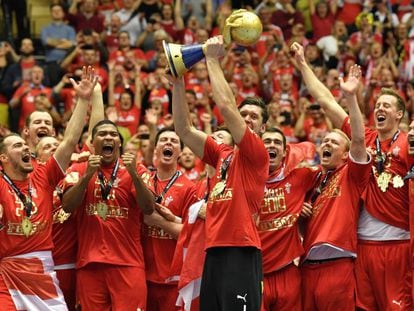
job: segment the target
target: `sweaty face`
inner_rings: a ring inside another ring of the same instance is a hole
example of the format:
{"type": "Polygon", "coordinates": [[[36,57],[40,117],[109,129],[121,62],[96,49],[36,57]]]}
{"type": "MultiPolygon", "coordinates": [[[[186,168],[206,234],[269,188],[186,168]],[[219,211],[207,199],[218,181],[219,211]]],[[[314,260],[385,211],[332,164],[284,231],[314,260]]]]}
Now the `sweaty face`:
{"type": "Polygon", "coordinates": [[[172,131],[167,131],[162,133],[159,137],[155,147],[155,153],[159,164],[170,165],[176,165],[179,156],[181,151],[180,148],[180,139],[176,133],[172,131]]]}
{"type": "Polygon", "coordinates": [[[239,110],[240,114],[249,128],[253,130],[256,134],[258,134],[262,131],[263,123],[262,112],[262,108],[258,106],[254,105],[245,105],[239,110]]]}
{"type": "Polygon", "coordinates": [[[121,143],[120,137],[116,127],[111,124],[104,124],[99,126],[95,135],[92,140],[92,143],[95,149],[95,154],[103,156],[102,161],[107,164],[114,162],[119,156],[121,143]]]}
{"type": "Polygon", "coordinates": [[[55,153],[56,150],[59,145],[59,143],[57,139],[53,137],[45,137],[43,138],[42,138],[37,146],[36,151],[37,149],[37,159],[42,162],[47,162],[51,156],[55,153]]]}
{"type": "Polygon", "coordinates": [[[25,128],[25,131],[28,136],[27,140],[30,146],[36,146],[39,142],[42,137],[49,136],[53,136],[54,134],[53,122],[52,118],[49,113],[45,112],[36,111],[31,114],[30,118],[30,122],[28,128],[25,128]]]}
{"type": "Polygon", "coordinates": [[[272,172],[279,168],[285,155],[285,147],[283,141],[283,137],[281,133],[275,132],[265,132],[262,137],[262,140],[267,151],[269,155],[270,162],[269,163],[269,171],[272,172]]]}
{"type": "Polygon", "coordinates": [[[11,136],[6,138],[4,142],[6,147],[4,152],[0,155],[1,157],[2,164],[6,170],[6,167],[16,173],[23,173],[27,174],[33,171],[33,167],[31,161],[31,154],[28,146],[21,136],[11,136]]]}
{"type": "Polygon", "coordinates": [[[374,112],[376,129],[380,132],[385,133],[391,132],[395,132],[398,127],[399,122],[402,117],[402,111],[397,111],[397,100],[394,96],[390,95],[381,95],[377,100],[375,106],[374,112]]]}
{"type": "Polygon", "coordinates": [[[326,135],[322,141],[320,148],[320,153],[321,165],[326,169],[335,169],[341,165],[347,159],[348,153],[346,149],[346,143],[345,139],[340,134],[335,132],[331,132],[326,135]]]}

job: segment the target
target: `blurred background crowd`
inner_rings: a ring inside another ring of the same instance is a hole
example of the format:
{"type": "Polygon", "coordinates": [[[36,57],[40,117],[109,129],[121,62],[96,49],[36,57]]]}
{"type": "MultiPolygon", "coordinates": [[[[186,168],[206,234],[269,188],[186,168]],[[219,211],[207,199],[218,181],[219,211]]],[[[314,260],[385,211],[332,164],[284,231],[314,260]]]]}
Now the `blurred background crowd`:
{"type": "MultiPolygon", "coordinates": [[[[289,142],[310,141],[318,145],[332,125],[320,106],[308,93],[302,82],[289,49],[291,43],[298,42],[304,46],[306,59],[318,77],[331,91],[340,104],[344,101],[339,85],[339,76],[346,76],[350,67],[356,63],[362,65],[364,78],[359,88],[358,101],[368,126],[373,126],[374,103],[381,87],[395,88],[406,99],[407,111],[401,125],[401,130],[407,130],[409,122],[414,118],[414,56],[414,0],[275,0],[235,0],[230,3],[216,0],[71,0],[3,0],[2,18],[6,21],[1,29],[0,58],[0,136],[10,131],[19,132],[24,126],[26,117],[34,110],[50,111],[58,134],[63,132],[74,107],[74,92],[68,78],[80,79],[82,66],[90,65],[96,68],[104,94],[106,116],[119,126],[125,142],[140,152],[147,147],[150,127],[161,128],[172,124],[170,86],[164,74],[167,63],[162,46],[162,41],[181,44],[199,44],[220,33],[225,20],[234,9],[245,8],[256,12],[263,23],[263,32],[257,44],[247,48],[233,44],[221,62],[238,103],[248,96],[260,96],[265,100],[270,115],[268,126],[277,126],[283,130],[289,142]]],[[[193,122],[199,129],[209,132],[224,122],[211,98],[211,88],[205,63],[199,62],[185,76],[187,89],[186,95],[193,122]]]]}

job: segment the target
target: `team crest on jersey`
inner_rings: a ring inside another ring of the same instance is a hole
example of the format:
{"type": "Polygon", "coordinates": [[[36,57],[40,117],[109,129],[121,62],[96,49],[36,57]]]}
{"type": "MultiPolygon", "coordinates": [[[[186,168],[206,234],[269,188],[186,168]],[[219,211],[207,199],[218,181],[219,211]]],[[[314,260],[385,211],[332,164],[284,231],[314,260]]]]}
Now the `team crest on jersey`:
{"type": "Polygon", "coordinates": [[[165,198],[164,203],[164,204],[167,208],[172,201],[173,201],[173,197],[171,196],[169,196],[165,198]]]}
{"type": "Polygon", "coordinates": [[[36,188],[32,188],[31,191],[31,193],[32,197],[37,198],[38,197],[36,188]]]}
{"type": "Polygon", "coordinates": [[[288,194],[290,193],[291,188],[291,184],[290,183],[286,183],[285,185],[285,189],[288,194]]]}
{"type": "Polygon", "coordinates": [[[393,156],[397,157],[399,155],[400,147],[398,146],[396,146],[392,151],[393,156]]]}
{"type": "Polygon", "coordinates": [[[118,177],[114,180],[113,187],[117,188],[118,186],[119,188],[119,182],[122,180],[118,177]]]}

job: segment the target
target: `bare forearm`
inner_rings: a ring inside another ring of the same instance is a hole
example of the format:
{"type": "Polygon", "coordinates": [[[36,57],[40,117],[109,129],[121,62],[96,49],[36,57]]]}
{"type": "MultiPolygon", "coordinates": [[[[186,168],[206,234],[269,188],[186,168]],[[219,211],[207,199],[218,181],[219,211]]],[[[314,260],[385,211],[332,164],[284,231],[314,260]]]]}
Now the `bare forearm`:
{"type": "Polygon", "coordinates": [[[132,178],[136,193],[136,200],[138,205],[144,214],[149,215],[153,213],[154,209],[154,198],[152,194],[148,189],[142,180],[138,175],[136,171],[131,175],[132,178]]]}
{"type": "Polygon", "coordinates": [[[178,237],[182,229],[183,225],[178,223],[168,221],[164,219],[158,224],[158,228],[159,227],[169,234],[175,239],[178,239],[178,237]]]}
{"type": "Polygon", "coordinates": [[[172,95],[172,109],[174,120],[175,129],[178,135],[183,139],[185,144],[188,144],[185,140],[185,135],[189,132],[191,127],[190,114],[188,106],[186,102],[185,95],[185,89],[184,82],[181,78],[181,81],[174,84],[172,95]]]}
{"type": "Polygon", "coordinates": [[[69,121],[65,133],[64,140],[69,144],[75,146],[79,139],[82,132],[85,118],[87,114],[88,102],[82,99],[78,99],[77,103],[73,112],[72,116],[69,121]]]}
{"type": "Polygon", "coordinates": [[[303,79],[310,93],[315,100],[322,105],[331,121],[332,121],[335,128],[341,128],[343,122],[347,115],[345,111],[339,106],[336,101],[330,90],[317,78],[310,67],[306,64],[298,64],[300,70],[302,74],[303,79]]]}
{"type": "Polygon", "coordinates": [[[62,207],[64,211],[70,213],[74,211],[77,207],[79,207],[84,199],[85,195],[85,191],[90,180],[91,176],[85,175],[80,178],[80,179],[78,183],[66,191],[63,196],[62,201],[62,207]]]}
{"type": "Polygon", "coordinates": [[[350,122],[351,132],[351,138],[352,136],[350,150],[353,158],[357,161],[361,162],[366,161],[365,133],[363,120],[361,112],[358,105],[356,95],[349,95],[345,97],[348,102],[350,122]]]}
{"type": "Polygon", "coordinates": [[[208,58],[207,61],[207,66],[209,74],[211,78],[211,84],[213,92],[213,98],[215,102],[219,109],[226,108],[230,105],[236,107],[236,104],[233,93],[225,78],[219,62],[217,59],[208,58]]]}

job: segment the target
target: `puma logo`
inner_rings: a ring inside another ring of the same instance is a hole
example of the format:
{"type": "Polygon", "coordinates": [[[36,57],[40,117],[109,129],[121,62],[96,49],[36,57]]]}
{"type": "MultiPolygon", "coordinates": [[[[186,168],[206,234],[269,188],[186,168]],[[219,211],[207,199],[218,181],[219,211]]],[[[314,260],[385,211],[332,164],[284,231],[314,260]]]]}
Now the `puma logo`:
{"type": "Polygon", "coordinates": [[[239,299],[243,300],[245,304],[246,302],[247,304],[246,296],[247,298],[247,293],[243,296],[239,295],[238,294],[236,298],[239,299]]]}
{"type": "Polygon", "coordinates": [[[402,301],[400,300],[401,301],[392,300],[392,303],[398,305],[401,309],[402,307],[402,301]]]}

